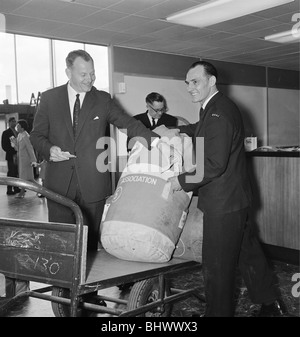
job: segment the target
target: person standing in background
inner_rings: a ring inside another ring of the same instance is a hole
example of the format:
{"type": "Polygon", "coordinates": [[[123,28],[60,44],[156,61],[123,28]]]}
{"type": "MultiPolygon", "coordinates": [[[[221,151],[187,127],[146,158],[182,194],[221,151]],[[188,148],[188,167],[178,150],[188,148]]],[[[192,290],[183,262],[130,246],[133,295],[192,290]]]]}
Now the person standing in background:
{"type": "Polygon", "coordinates": [[[193,139],[197,165],[204,164],[204,171],[199,168],[192,172],[182,173],[175,177],[170,178],[171,186],[174,191],[182,189],[187,192],[192,191],[198,191],[198,207],[203,213],[203,242],[202,257],[206,302],[206,309],[205,316],[212,317],[227,317],[234,316],[235,304],[235,289],[236,270],[238,266],[247,287],[250,299],[261,306],[258,316],[267,317],[288,315],[287,310],[282,300],[275,275],[269,266],[261,247],[255,230],[249,218],[252,199],[252,195],[244,148],[244,128],[240,111],[233,101],[218,91],[216,84],[218,76],[217,71],[211,63],[203,61],[199,61],[191,65],[186,76],[187,89],[191,96],[193,103],[200,103],[200,119],[197,123],[179,127],[181,133],[185,133],[193,139]],[[197,144],[199,139],[204,140],[204,154],[197,144]]]}
{"type": "MultiPolygon", "coordinates": [[[[28,181],[35,182],[34,178],[33,169],[37,164],[37,160],[34,151],[33,147],[29,139],[28,128],[28,124],[26,120],[21,119],[17,122],[17,126],[18,136],[16,142],[14,142],[14,147],[17,149],[18,167],[19,178],[28,181]]],[[[24,198],[25,194],[25,189],[21,187],[21,190],[15,198],[24,198]]]]}
{"type": "MultiPolygon", "coordinates": [[[[132,116],[136,119],[142,122],[145,126],[151,130],[153,130],[157,127],[161,125],[165,125],[167,127],[171,127],[176,128],[178,124],[178,119],[175,117],[166,113],[168,109],[166,100],[164,96],[156,92],[152,92],[147,95],[145,100],[146,102],[147,111],[143,113],[132,116]]],[[[128,136],[127,143],[127,150],[130,151],[134,145],[130,143],[130,139],[128,136]]]]}
{"type": "Polygon", "coordinates": [[[145,100],[146,102],[147,111],[143,113],[134,116],[135,119],[139,120],[148,128],[152,130],[161,125],[165,125],[167,127],[177,127],[178,122],[177,118],[171,115],[167,114],[168,108],[166,100],[164,96],[160,94],[155,92],[151,92],[151,93],[147,95],[145,100]]]}
{"type": "MultiPolygon", "coordinates": [[[[1,140],[1,144],[2,148],[6,153],[5,160],[6,158],[7,164],[7,177],[18,177],[18,176],[17,153],[15,149],[11,144],[11,139],[12,137],[16,139],[18,135],[17,131],[16,130],[16,121],[15,117],[10,117],[8,121],[9,126],[7,130],[3,131],[1,140]]],[[[8,185],[6,194],[8,195],[12,195],[16,194],[20,192],[20,189],[17,187],[13,187],[8,185]]]]}

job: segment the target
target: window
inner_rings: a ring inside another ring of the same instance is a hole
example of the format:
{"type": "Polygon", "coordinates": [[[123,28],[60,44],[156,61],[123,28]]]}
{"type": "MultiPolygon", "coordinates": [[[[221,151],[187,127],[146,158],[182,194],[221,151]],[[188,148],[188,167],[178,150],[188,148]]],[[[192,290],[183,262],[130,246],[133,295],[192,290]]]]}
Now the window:
{"type": "Polygon", "coordinates": [[[8,99],[10,104],[17,102],[16,85],[15,62],[14,36],[13,34],[12,34],[0,33],[0,43],[1,47],[0,60],[0,72],[1,76],[0,85],[0,102],[2,105],[2,101],[8,99]]]}
{"type": "Polygon", "coordinates": [[[96,78],[94,85],[99,90],[103,90],[109,92],[109,81],[108,60],[108,48],[103,46],[91,45],[85,45],[85,50],[90,54],[94,61],[94,63],[96,78]]]}
{"type": "Polygon", "coordinates": [[[76,49],[84,49],[91,55],[94,60],[96,77],[95,86],[98,90],[104,90],[109,92],[108,47],[74,42],[33,37],[22,35],[17,35],[4,33],[0,33],[0,43],[1,47],[0,60],[0,72],[1,76],[0,87],[0,105],[3,100],[8,99],[10,104],[24,103],[29,104],[32,92],[36,98],[38,93],[57,86],[67,83],[68,79],[65,73],[66,64],[65,59],[69,52],[76,49]]]}
{"type": "Polygon", "coordinates": [[[18,98],[18,103],[29,103],[32,92],[36,96],[39,91],[42,92],[51,87],[50,51],[49,39],[40,38],[16,35],[16,45],[17,67],[17,76],[18,98]]]}

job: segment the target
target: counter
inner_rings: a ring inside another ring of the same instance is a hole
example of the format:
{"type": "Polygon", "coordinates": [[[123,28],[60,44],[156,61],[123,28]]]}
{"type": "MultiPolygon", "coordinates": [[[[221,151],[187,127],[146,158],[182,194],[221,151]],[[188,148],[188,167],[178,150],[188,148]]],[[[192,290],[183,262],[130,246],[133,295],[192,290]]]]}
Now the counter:
{"type": "Polygon", "coordinates": [[[300,156],[300,152],[298,151],[252,151],[250,152],[246,152],[246,155],[249,157],[294,157],[299,158],[300,156]]]}
{"type": "Polygon", "coordinates": [[[247,157],[254,196],[253,207],[253,219],[257,225],[262,242],[272,245],[300,250],[300,196],[300,165],[299,152],[274,151],[266,152],[253,151],[247,153],[247,157]]]}

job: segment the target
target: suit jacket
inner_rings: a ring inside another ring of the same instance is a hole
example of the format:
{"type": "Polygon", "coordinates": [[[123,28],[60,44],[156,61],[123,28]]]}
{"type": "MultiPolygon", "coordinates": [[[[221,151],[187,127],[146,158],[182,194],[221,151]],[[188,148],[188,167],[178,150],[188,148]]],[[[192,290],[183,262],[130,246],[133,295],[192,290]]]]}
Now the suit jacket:
{"type": "MultiPolygon", "coordinates": [[[[171,115],[164,113],[163,113],[161,117],[162,118],[159,118],[155,127],[162,125],[164,125],[167,127],[177,127],[178,120],[177,119],[177,118],[171,115]]],[[[147,112],[145,112],[134,116],[134,118],[142,122],[147,128],[152,129],[152,126],[149,120],[147,112]]]]}
{"type": "MultiPolygon", "coordinates": [[[[187,134],[193,138],[194,147],[195,149],[196,137],[204,137],[204,172],[200,178],[191,183],[187,183],[186,177],[196,174],[194,172],[180,174],[178,178],[182,188],[186,191],[198,190],[198,206],[203,212],[212,214],[233,212],[250,206],[251,200],[251,189],[247,169],[244,147],[244,128],[239,108],[228,98],[219,92],[208,102],[205,108],[203,116],[199,122],[197,123],[179,127],[180,131],[187,134]]],[[[195,153],[197,160],[201,159],[201,149],[196,148],[195,153]]]]}
{"type": "Polygon", "coordinates": [[[1,142],[2,148],[6,153],[5,159],[8,161],[12,161],[13,160],[13,156],[16,155],[16,150],[11,146],[10,137],[15,135],[11,129],[9,127],[7,130],[3,131],[1,139],[1,142]]]}
{"type": "Polygon", "coordinates": [[[67,84],[47,91],[42,94],[38,110],[35,117],[30,139],[37,152],[48,161],[50,154],[50,148],[54,145],[77,156],[76,158],[60,162],[49,161],[46,171],[44,185],[51,190],[66,196],[74,169],[78,178],[79,187],[83,198],[88,202],[100,201],[111,194],[111,186],[110,173],[108,169],[108,161],[110,157],[110,148],[106,149],[108,142],[105,138],[108,123],[112,124],[121,129],[126,129],[130,137],[139,136],[145,139],[149,148],[153,137],[158,137],[158,135],[147,129],[144,125],[128,115],[118,106],[108,93],[98,90],[94,87],[86,94],[81,108],[76,136],[74,140],[67,88],[67,84]]]}
{"type": "MultiPolygon", "coordinates": [[[[165,113],[162,114],[161,118],[159,118],[155,127],[152,126],[148,117],[147,111],[145,112],[134,116],[135,119],[141,121],[148,129],[152,130],[157,127],[161,125],[165,125],[167,127],[177,127],[178,123],[178,119],[175,117],[171,115],[169,115],[165,113]]],[[[133,144],[129,144],[130,140],[130,138],[128,135],[127,142],[127,149],[128,151],[131,150],[132,146],[129,146],[133,144]]]]}

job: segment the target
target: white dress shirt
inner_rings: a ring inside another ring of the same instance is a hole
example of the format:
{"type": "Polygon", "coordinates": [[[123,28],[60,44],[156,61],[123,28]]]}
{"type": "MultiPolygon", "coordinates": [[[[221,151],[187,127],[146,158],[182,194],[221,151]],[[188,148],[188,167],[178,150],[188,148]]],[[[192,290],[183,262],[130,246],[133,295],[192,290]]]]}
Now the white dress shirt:
{"type": "Polygon", "coordinates": [[[79,94],[80,103],[80,107],[82,107],[83,99],[84,101],[85,95],[87,93],[83,92],[79,93],[72,88],[69,82],[68,83],[67,87],[68,89],[68,95],[70,111],[72,123],[73,123],[73,111],[76,98],[76,95],[79,94]]]}

